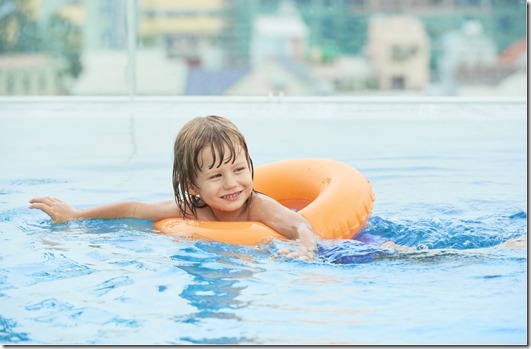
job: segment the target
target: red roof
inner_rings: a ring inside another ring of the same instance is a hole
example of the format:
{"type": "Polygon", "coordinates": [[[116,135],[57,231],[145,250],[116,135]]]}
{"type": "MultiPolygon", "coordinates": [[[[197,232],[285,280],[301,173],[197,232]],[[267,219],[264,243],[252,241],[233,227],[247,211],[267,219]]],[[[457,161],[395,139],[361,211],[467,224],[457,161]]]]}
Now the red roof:
{"type": "Polygon", "coordinates": [[[512,65],[516,63],[520,58],[526,54],[527,50],[527,37],[524,37],[511,45],[504,50],[504,51],[500,53],[499,58],[499,63],[507,65],[512,65]]]}

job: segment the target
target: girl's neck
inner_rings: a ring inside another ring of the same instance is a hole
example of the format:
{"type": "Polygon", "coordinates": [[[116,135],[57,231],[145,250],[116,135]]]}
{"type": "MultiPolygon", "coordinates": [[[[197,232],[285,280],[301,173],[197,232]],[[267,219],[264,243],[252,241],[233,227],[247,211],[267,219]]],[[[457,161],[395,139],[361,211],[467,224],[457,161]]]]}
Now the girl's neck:
{"type": "Polygon", "coordinates": [[[243,208],[242,206],[239,210],[233,211],[223,211],[217,210],[215,211],[210,208],[213,217],[215,221],[245,221],[249,220],[248,217],[248,211],[245,206],[243,208]]]}
{"type": "Polygon", "coordinates": [[[235,211],[231,211],[213,210],[209,206],[209,210],[210,210],[215,221],[249,221],[249,209],[250,203],[254,196],[254,190],[251,195],[244,204],[239,209],[235,211]]]}

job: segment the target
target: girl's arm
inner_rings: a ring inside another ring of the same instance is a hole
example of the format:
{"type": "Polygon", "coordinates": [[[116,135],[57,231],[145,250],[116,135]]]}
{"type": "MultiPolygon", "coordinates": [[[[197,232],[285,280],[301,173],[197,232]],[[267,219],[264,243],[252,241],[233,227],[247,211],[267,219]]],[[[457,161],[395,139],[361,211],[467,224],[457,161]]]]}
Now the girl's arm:
{"type": "Polygon", "coordinates": [[[59,223],[74,220],[108,218],[132,218],[150,220],[159,220],[164,218],[175,217],[179,217],[179,212],[175,201],[171,200],[153,203],[147,203],[130,201],[124,202],[119,202],[103,205],[85,209],[75,209],[64,201],[50,197],[39,197],[30,200],[29,208],[34,209],[40,209],[51,217],[54,223],[59,223]]]}
{"type": "Polygon", "coordinates": [[[252,203],[252,210],[250,220],[258,221],[263,223],[287,238],[292,240],[299,239],[301,243],[301,249],[298,253],[290,254],[294,256],[314,258],[316,250],[316,245],[320,238],[315,232],[310,223],[301,215],[285,207],[275,200],[263,194],[252,194],[256,195],[252,203]]]}

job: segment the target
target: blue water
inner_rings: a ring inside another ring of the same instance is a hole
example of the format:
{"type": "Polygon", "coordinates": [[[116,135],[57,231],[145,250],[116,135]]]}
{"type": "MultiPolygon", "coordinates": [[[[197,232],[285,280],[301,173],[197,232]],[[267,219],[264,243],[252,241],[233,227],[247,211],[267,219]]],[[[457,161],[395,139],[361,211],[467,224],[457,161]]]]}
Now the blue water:
{"type": "Polygon", "coordinates": [[[0,150],[3,160],[0,189],[0,344],[430,344],[440,345],[465,344],[527,345],[527,248],[499,247],[502,243],[527,236],[527,127],[525,103],[306,103],[197,102],[154,101],[130,103],[84,102],[0,103],[0,150]],[[150,222],[125,219],[84,221],[53,225],[44,213],[26,208],[29,197],[51,194],[79,207],[121,200],[159,201],[171,197],[171,145],[179,127],[192,116],[216,113],[232,118],[246,136],[256,165],[296,157],[323,157],[343,161],[359,169],[372,182],[377,201],[368,226],[356,240],[322,241],[317,260],[306,262],[280,257],[277,250],[296,247],[296,243],[282,241],[251,247],[181,239],[153,233],[150,222]],[[388,249],[376,242],[388,240],[411,248],[407,251],[388,249]]]}

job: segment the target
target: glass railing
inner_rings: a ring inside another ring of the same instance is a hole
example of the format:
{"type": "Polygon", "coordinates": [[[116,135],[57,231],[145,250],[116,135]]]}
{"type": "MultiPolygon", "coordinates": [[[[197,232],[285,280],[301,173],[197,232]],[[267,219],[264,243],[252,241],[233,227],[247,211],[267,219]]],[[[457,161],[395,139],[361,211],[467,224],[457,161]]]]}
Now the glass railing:
{"type": "Polygon", "coordinates": [[[1,0],[0,5],[0,96],[114,96],[130,98],[145,96],[249,96],[278,100],[284,97],[305,97],[330,96],[334,98],[400,96],[405,98],[442,96],[523,98],[527,97],[526,4],[525,0],[344,0],[340,1],[320,0],[194,0],[1,0]]]}

